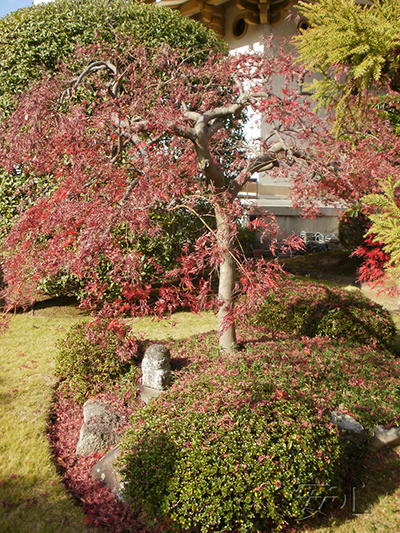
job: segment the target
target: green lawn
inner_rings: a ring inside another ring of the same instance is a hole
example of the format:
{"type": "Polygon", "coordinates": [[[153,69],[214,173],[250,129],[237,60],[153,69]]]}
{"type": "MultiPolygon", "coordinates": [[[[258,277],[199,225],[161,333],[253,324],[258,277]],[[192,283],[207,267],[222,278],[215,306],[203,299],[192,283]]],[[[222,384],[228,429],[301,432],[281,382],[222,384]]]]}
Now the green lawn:
{"type": "Polygon", "coordinates": [[[76,319],[66,316],[62,318],[36,317],[28,314],[14,316],[9,329],[0,339],[0,429],[0,454],[1,458],[0,485],[0,532],[34,533],[76,533],[84,530],[84,516],[80,508],[73,501],[60,482],[55,465],[52,458],[46,433],[55,379],[53,375],[56,342],[76,319]]]}

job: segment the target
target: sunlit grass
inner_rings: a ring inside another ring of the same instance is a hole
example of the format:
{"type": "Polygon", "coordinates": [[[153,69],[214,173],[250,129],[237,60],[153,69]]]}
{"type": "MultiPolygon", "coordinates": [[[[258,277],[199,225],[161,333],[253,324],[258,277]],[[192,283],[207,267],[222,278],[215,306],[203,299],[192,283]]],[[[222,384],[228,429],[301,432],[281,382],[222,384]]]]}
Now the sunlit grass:
{"type": "Polygon", "coordinates": [[[76,319],[72,318],[60,318],[38,317],[27,314],[14,316],[9,329],[0,338],[0,453],[1,460],[0,479],[0,533],[40,533],[76,533],[85,530],[83,513],[71,498],[61,483],[52,459],[48,440],[46,436],[49,413],[55,381],[53,374],[56,349],[56,342],[76,319]]]}
{"type": "Polygon", "coordinates": [[[199,315],[187,312],[174,313],[173,318],[159,321],[148,317],[131,319],[129,322],[132,328],[132,332],[137,335],[143,336],[143,338],[163,340],[161,339],[181,339],[212,330],[217,330],[218,327],[217,318],[212,312],[202,312],[199,315]]]}

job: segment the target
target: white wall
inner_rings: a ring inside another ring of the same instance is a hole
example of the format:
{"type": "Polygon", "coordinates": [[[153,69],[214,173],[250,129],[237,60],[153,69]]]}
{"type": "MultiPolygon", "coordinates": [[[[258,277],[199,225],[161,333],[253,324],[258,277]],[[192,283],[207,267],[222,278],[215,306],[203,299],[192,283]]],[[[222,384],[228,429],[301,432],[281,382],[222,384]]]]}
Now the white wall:
{"type": "Polygon", "coordinates": [[[272,34],[278,37],[289,37],[295,35],[297,32],[297,23],[296,18],[297,12],[295,8],[288,10],[287,14],[293,13],[292,20],[286,20],[275,26],[261,25],[256,26],[248,25],[245,34],[240,38],[236,38],[233,33],[232,29],[234,22],[243,12],[236,6],[231,6],[226,9],[225,20],[225,39],[232,50],[253,44],[262,40],[262,37],[268,37],[272,34]]]}

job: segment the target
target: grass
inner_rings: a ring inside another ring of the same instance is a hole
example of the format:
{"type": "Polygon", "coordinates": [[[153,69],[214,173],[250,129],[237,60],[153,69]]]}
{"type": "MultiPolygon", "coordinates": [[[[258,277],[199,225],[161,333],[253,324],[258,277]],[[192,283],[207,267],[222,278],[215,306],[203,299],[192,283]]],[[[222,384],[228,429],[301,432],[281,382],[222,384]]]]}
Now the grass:
{"type": "Polygon", "coordinates": [[[77,533],[85,530],[84,517],[82,511],[73,501],[60,482],[56,466],[53,462],[46,435],[46,431],[55,380],[53,373],[56,342],[75,319],[67,317],[61,318],[37,317],[27,314],[14,316],[9,329],[1,338],[0,349],[0,400],[1,404],[0,419],[0,453],[2,460],[0,474],[0,533],[14,532],[23,533],[77,533]]]}
{"type": "Polygon", "coordinates": [[[144,338],[159,339],[183,339],[198,334],[217,329],[218,325],[216,316],[212,313],[208,312],[203,312],[198,315],[186,312],[180,312],[174,314],[172,319],[168,320],[158,321],[145,316],[143,319],[135,318],[129,322],[132,328],[133,333],[144,338]]]}
{"type": "MultiPolygon", "coordinates": [[[[44,304],[37,307],[34,314],[22,314],[14,317],[8,331],[1,337],[0,348],[0,455],[2,459],[0,474],[0,533],[48,533],[63,533],[96,532],[93,528],[85,527],[84,516],[81,509],[65,490],[59,479],[46,436],[46,431],[55,381],[53,374],[57,340],[63,337],[70,326],[85,317],[73,305],[54,305],[50,308],[44,304]]],[[[292,531],[304,533],[358,533],[400,531],[400,446],[368,455],[364,463],[353,469],[354,479],[348,481],[347,498],[344,508],[339,509],[343,502],[334,502],[331,508],[323,506],[316,516],[299,523],[292,531]]],[[[149,319],[131,320],[134,333],[152,339],[184,338],[196,333],[216,329],[216,318],[213,314],[203,313],[199,317],[188,313],[178,313],[173,317],[174,328],[171,321],[159,322],[149,319]]],[[[399,317],[395,315],[395,319],[399,327],[399,317]]]]}

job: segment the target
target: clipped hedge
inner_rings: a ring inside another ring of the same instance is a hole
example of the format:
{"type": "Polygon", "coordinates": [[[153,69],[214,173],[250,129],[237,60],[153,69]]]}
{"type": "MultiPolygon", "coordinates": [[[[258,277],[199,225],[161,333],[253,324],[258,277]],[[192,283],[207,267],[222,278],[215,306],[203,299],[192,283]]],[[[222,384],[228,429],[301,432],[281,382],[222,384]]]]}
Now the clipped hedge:
{"type": "Polygon", "coordinates": [[[170,520],[183,529],[198,527],[202,531],[253,531],[264,530],[272,525],[281,525],[291,518],[303,516],[309,489],[305,486],[318,477],[329,485],[338,485],[342,471],[343,450],[339,432],[322,418],[318,420],[299,396],[280,397],[269,383],[263,383],[261,389],[250,385],[253,375],[244,358],[225,358],[220,360],[216,359],[205,374],[197,375],[177,386],[174,391],[131,418],[133,429],[124,436],[123,476],[126,481],[126,491],[133,508],[147,516],[148,525],[165,527],[170,520]]]}
{"type": "Polygon", "coordinates": [[[396,331],[393,321],[389,312],[380,305],[369,300],[359,293],[342,289],[334,289],[327,286],[315,283],[284,279],[286,280],[268,295],[256,317],[256,323],[271,331],[282,332],[296,336],[326,336],[332,338],[341,338],[364,344],[376,343],[388,347],[393,343],[396,331]]]}
{"type": "Polygon", "coordinates": [[[77,403],[83,403],[87,398],[114,386],[119,379],[127,381],[132,387],[137,367],[135,361],[139,351],[138,341],[130,333],[130,327],[114,320],[101,319],[89,324],[85,322],[72,326],[66,337],[60,344],[56,360],[55,374],[59,377],[60,383],[59,387],[65,396],[73,398],[77,403]]]}
{"type": "Polygon", "coordinates": [[[310,511],[305,509],[311,489],[321,490],[319,504],[325,496],[332,496],[331,487],[336,487],[334,493],[340,502],[340,481],[345,475],[346,447],[337,430],[330,422],[330,412],[339,409],[352,415],[371,433],[376,424],[400,424],[400,361],[389,352],[369,346],[346,344],[325,338],[267,341],[265,335],[254,329],[246,332],[246,349],[232,356],[220,354],[211,333],[175,346],[172,352],[188,363],[176,372],[176,381],[172,388],[131,418],[132,427],[123,438],[120,468],[132,508],[146,518],[149,525],[163,530],[195,528],[203,532],[219,531],[244,532],[267,531],[302,518],[310,511]],[[309,487],[317,478],[325,487],[309,487]]]}

